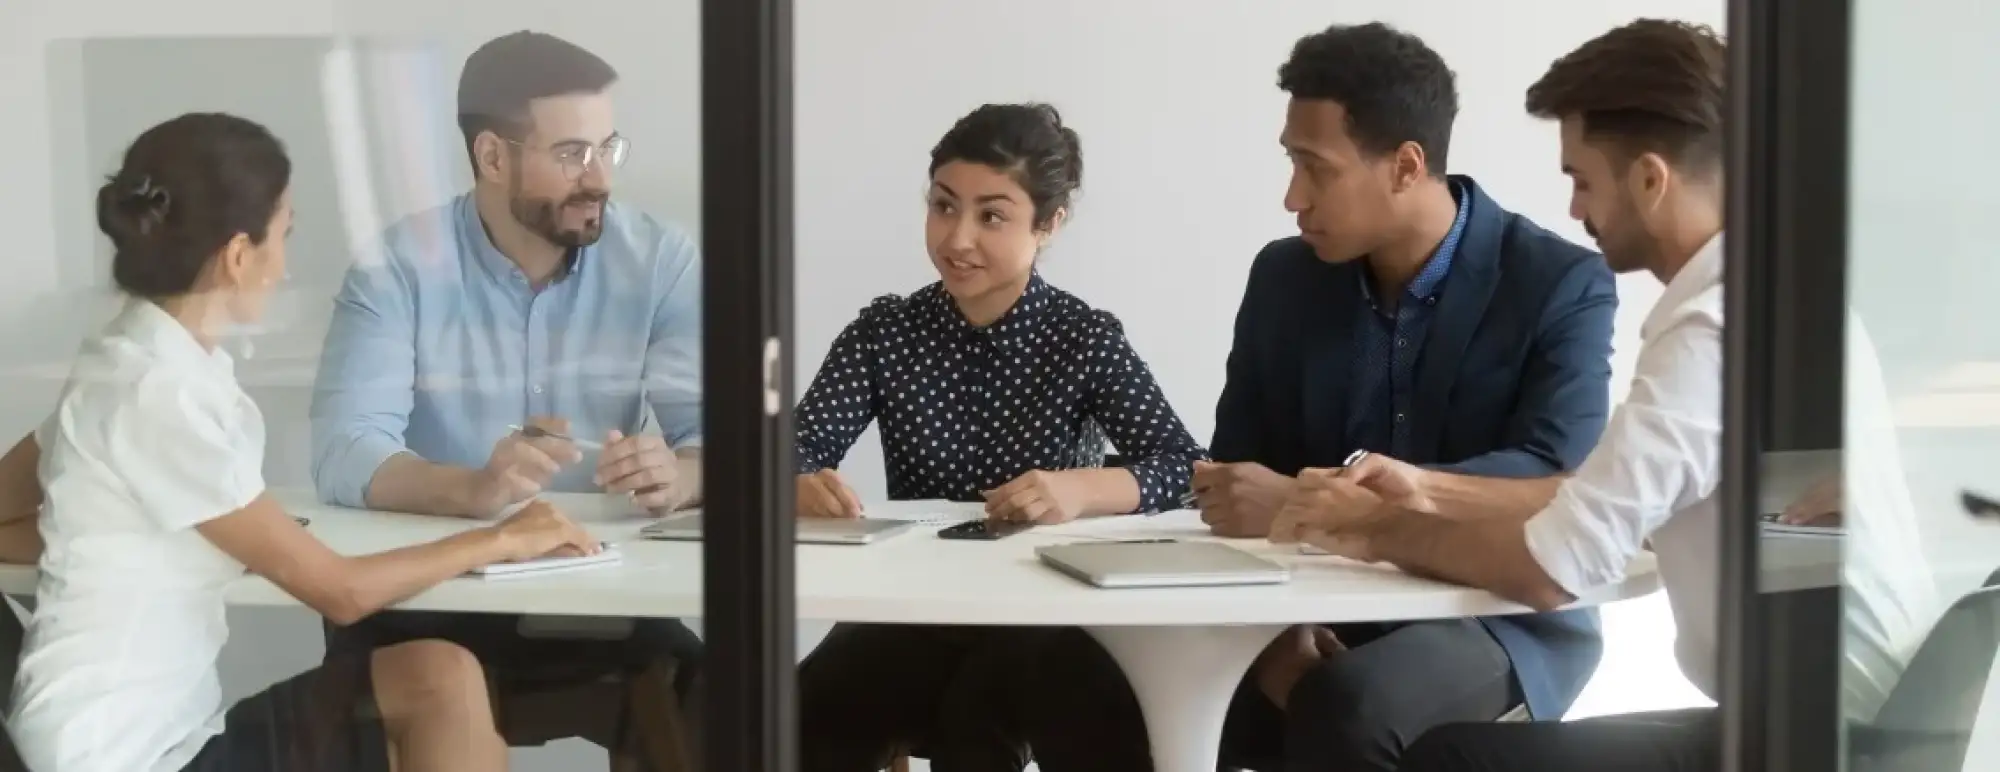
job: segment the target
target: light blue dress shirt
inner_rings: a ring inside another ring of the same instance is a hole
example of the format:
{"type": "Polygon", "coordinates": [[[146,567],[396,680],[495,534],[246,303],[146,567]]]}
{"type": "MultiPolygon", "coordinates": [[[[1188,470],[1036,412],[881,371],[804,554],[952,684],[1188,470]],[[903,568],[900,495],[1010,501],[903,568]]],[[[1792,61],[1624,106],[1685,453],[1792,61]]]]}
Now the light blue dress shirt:
{"type": "MultiPolygon", "coordinates": [[[[335,301],[312,400],[313,476],[320,499],[343,506],[364,506],[368,485],[382,462],[407,451],[434,462],[475,468],[484,465],[495,443],[531,416],[556,416],[569,420],[572,436],[601,440],[612,428],[631,434],[656,425],[672,447],[690,447],[701,443],[701,276],[697,245],[684,231],[631,209],[608,203],[601,240],[575,252],[566,270],[540,291],[491,243],[469,194],[399,222],[385,233],[379,254],[356,261],[335,301]]],[[[596,453],[585,451],[585,459],[560,471],[547,489],[592,492],[596,453]]]]}

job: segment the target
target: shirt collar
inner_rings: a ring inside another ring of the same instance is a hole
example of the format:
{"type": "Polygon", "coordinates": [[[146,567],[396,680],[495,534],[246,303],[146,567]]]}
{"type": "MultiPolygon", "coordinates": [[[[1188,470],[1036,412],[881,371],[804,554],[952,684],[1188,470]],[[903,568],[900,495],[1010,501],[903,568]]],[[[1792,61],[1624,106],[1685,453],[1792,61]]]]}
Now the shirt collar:
{"type": "Polygon", "coordinates": [[[1703,245],[1694,255],[1671,279],[1641,326],[1641,339],[1651,338],[1671,323],[1678,316],[1677,312],[1699,301],[1705,291],[1722,283],[1723,258],[1725,235],[1719,232],[1703,245]]]}
{"type": "Polygon", "coordinates": [[[933,297],[934,308],[945,317],[947,329],[957,330],[964,335],[989,341],[1002,347],[1017,344],[1038,327],[1052,300],[1053,291],[1036,270],[1031,275],[1028,283],[1022,294],[1009,310],[992,323],[983,327],[975,326],[964,317],[941,283],[935,286],[933,297]]]}
{"type": "MultiPolygon", "coordinates": [[[[491,277],[500,282],[517,282],[526,288],[526,277],[514,262],[498,249],[491,239],[471,194],[461,195],[458,207],[460,226],[464,233],[461,243],[470,244],[476,260],[491,277]]],[[[573,247],[567,251],[563,267],[550,283],[558,283],[578,273],[589,247],[573,247]]],[[[611,215],[611,207],[607,201],[602,216],[607,225],[611,215]]]]}
{"type": "Polygon", "coordinates": [[[203,347],[183,324],[152,301],[131,297],[114,323],[115,332],[140,346],[163,364],[185,367],[233,381],[233,359],[220,347],[209,349],[203,347]]]}
{"type": "MultiPolygon", "coordinates": [[[[1448,183],[1457,205],[1455,218],[1450,229],[1433,254],[1407,286],[1405,294],[1410,299],[1429,304],[1433,303],[1441,285],[1449,272],[1468,222],[1471,197],[1459,182],[1448,183]]],[[[1373,286],[1364,262],[1364,271],[1359,275],[1364,297],[1373,305],[1375,301],[1373,286]]]]}

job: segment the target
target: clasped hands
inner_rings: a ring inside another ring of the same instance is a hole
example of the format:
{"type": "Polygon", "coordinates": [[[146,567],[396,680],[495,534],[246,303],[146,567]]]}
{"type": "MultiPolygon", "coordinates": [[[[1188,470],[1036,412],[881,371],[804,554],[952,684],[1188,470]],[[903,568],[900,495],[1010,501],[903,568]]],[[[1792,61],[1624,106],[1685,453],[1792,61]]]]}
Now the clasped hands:
{"type": "Polygon", "coordinates": [[[1369,548],[1370,534],[1400,511],[1433,512],[1435,508],[1427,493],[1426,470],[1380,454],[1366,454],[1346,467],[1305,469],[1294,479],[1257,464],[1196,462],[1193,485],[1203,520],[1216,535],[1240,538],[1266,537],[1275,543],[1304,543],[1337,555],[1368,561],[1376,559],[1369,548]]]}
{"type": "MultiPolygon", "coordinates": [[[[561,418],[538,417],[530,419],[525,430],[511,433],[497,443],[479,476],[483,511],[495,511],[538,495],[563,466],[580,462],[583,456],[576,442],[569,435],[569,423],[561,418]]],[[[637,504],[657,514],[669,513],[690,501],[689,486],[680,485],[679,459],[659,435],[627,435],[612,429],[605,438],[592,481],[607,492],[630,496],[637,504]]]]}

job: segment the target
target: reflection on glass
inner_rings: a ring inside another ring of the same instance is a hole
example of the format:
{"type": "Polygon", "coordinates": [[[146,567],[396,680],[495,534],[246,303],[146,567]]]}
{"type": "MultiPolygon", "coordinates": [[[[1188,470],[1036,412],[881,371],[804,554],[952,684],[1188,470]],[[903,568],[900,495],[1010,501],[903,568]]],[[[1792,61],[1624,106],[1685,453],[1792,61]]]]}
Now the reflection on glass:
{"type": "MultiPolygon", "coordinates": [[[[2000,646],[2000,573],[2000,528],[1966,512],[1964,494],[1999,494],[1993,460],[2000,455],[2000,337],[1994,334],[1992,299],[2000,280],[1984,238],[1994,194],[1981,181],[1997,170],[1991,155],[1970,153],[1944,178],[1910,169],[1904,149],[1912,136],[1938,147],[1967,147],[2000,131],[2000,115],[1982,104],[1951,101],[1948,83],[1991,79],[2000,69],[1989,40],[2000,30],[1994,17],[1959,6],[1909,6],[1875,1],[1854,4],[1848,242],[1850,303],[1881,347],[1879,377],[1849,362],[1846,407],[1848,528],[1843,641],[1851,663],[1841,684],[1849,715],[1845,762],[1853,770],[1980,770],[2000,767],[2000,681],[1990,678],[2000,646]],[[1898,465],[1908,484],[1892,498],[1862,486],[1856,477],[1888,463],[1898,465]],[[1870,496],[1892,522],[1871,518],[1870,496]]],[[[1849,356],[1867,344],[1850,325],[1849,356]]]]}
{"type": "MultiPolygon", "coordinates": [[[[701,641],[680,621],[655,617],[699,613],[699,546],[644,553],[621,542],[644,521],[701,504],[701,268],[696,236],[692,74],[663,74],[658,30],[632,36],[586,19],[575,34],[519,31],[525,20],[479,19],[492,29],[456,29],[458,17],[355,0],[338,11],[339,26],[262,22],[198,5],[187,35],[59,37],[67,29],[115,27],[29,14],[24,39],[42,41],[22,62],[47,83],[49,114],[27,117],[29,155],[49,158],[51,217],[0,213],[28,249],[14,258],[30,268],[5,305],[10,332],[0,343],[10,399],[0,404],[0,432],[38,430],[0,459],[0,587],[28,613],[0,616],[0,661],[20,657],[6,717],[12,747],[35,769],[233,769],[284,757],[289,768],[502,769],[509,747],[576,739],[609,749],[622,764],[677,769],[699,753],[692,712],[701,641]],[[304,606],[329,622],[239,612],[246,605],[304,606]],[[268,663],[222,652],[226,639],[277,653],[268,663]],[[534,569],[590,555],[572,574],[538,574],[534,569]],[[676,103],[622,97],[634,83],[676,103]]],[[[542,751],[545,763],[595,765],[603,758],[571,741],[542,751]]],[[[692,25],[667,47],[676,58],[699,48],[692,25]]],[[[0,26],[18,29],[19,14],[0,10],[0,26]]]]}

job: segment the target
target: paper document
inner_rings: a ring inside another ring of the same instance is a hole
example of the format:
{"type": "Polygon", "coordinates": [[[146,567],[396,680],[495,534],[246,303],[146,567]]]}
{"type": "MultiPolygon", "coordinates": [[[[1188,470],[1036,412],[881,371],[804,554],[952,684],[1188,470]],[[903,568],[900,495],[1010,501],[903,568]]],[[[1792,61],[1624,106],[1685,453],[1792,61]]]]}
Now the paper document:
{"type": "Polygon", "coordinates": [[[622,554],[618,547],[607,542],[602,544],[602,549],[595,555],[572,557],[547,557],[515,562],[499,563],[473,569],[470,575],[491,579],[545,574],[550,572],[572,570],[617,564],[622,561],[622,554]]]}

